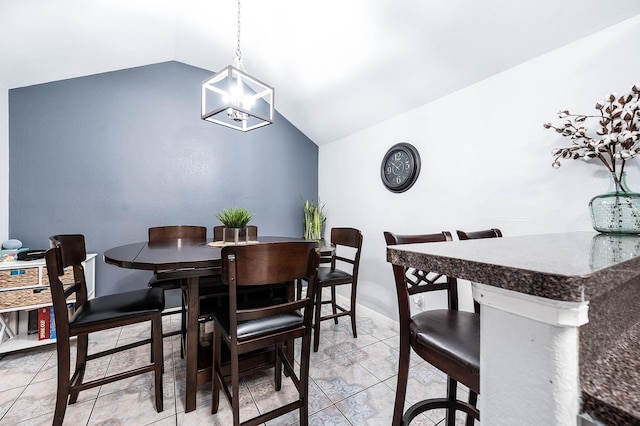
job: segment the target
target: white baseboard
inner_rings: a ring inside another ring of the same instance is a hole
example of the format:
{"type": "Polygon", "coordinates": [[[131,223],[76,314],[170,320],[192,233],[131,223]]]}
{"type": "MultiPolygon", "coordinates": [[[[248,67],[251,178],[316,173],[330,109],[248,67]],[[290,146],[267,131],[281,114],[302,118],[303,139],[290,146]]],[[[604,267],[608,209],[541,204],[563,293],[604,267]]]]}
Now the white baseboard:
{"type": "MultiPolygon", "coordinates": [[[[358,303],[356,303],[356,307],[357,315],[360,316],[360,315],[372,318],[375,321],[382,324],[387,326],[394,330],[395,332],[399,332],[399,323],[373,310],[358,303]]],[[[350,304],[350,298],[345,297],[338,294],[336,294],[337,301],[342,305],[347,306],[350,304]]]]}

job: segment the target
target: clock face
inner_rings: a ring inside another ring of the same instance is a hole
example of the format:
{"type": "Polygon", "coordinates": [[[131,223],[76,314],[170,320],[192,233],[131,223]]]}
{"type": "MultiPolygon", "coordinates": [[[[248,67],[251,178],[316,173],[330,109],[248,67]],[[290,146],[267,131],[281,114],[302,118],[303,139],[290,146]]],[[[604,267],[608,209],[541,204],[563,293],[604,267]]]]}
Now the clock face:
{"type": "Polygon", "coordinates": [[[381,178],[385,186],[392,192],[403,192],[409,189],[416,181],[420,171],[420,158],[417,150],[411,145],[407,143],[399,143],[390,148],[384,156],[381,166],[381,178]]]}

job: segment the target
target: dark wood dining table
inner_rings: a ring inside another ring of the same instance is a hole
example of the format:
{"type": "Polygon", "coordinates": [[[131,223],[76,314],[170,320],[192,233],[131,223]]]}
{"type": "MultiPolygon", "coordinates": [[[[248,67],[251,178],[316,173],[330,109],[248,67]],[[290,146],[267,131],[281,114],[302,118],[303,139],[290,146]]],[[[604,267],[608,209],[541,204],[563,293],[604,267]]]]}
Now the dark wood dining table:
{"type": "MultiPolygon", "coordinates": [[[[183,272],[187,282],[186,288],[187,298],[187,317],[185,350],[186,366],[185,413],[196,409],[196,391],[198,383],[209,381],[208,370],[198,371],[198,321],[199,315],[198,308],[200,295],[200,278],[204,276],[220,274],[222,265],[221,254],[222,246],[212,246],[211,241],[183,239],[149,243],[148,241],[123,245],[109,249],[104,252],[104,259],[105,263],[128,269],[147,270],[159,273],[169,271],[183,272]]],[[[306,241],[302,238],[273,236],[259,236],[257,243],[262,243],[286,241],[306,241]]],[[[319,240],[319,248],[322,256],[331,256],[334,250],[333,246],[324,240],[319,240]]]]}

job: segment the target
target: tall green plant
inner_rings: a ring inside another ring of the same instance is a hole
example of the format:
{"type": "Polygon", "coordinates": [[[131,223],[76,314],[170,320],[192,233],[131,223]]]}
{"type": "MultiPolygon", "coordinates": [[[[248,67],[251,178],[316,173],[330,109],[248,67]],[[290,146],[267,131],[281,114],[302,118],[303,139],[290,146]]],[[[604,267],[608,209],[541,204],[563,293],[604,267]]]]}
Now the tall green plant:
{"type": "Polygon", "coordinates": [[[322,228],[326,219],[325,211],[325,205],[320,203],[319,199],[317,203],[313,200],[306,200],[303,207],[304,209],[304,238],[306,239],[317,240],[322,238],[322,228]]]}
{"type": "Polygon", "coordinates": [[[254,215],[248,209],[242,208],[228,208],[230,209],[225,209],[221,212],[216,214],[216,218],[220,220],[227,228],[244,228],[253,217],[254,215]]]}

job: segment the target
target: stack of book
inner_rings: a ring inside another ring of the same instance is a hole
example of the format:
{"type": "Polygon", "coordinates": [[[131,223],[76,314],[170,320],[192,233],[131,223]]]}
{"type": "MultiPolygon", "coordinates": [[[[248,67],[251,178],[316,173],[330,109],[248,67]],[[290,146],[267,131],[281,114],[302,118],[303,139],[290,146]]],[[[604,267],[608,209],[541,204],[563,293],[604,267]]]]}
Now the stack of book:
{"type": "MultiPolygon", "coordinates": [[[[28,329],[28,334],[38,334],[38,340],[55,339],[56,337],[56,330],[53,306],[46,306],[29,312],[28,329]]],[[[70,319],[75,311],[75,303],[69,303],[67,307],[69,317],[70,319]]]]}

